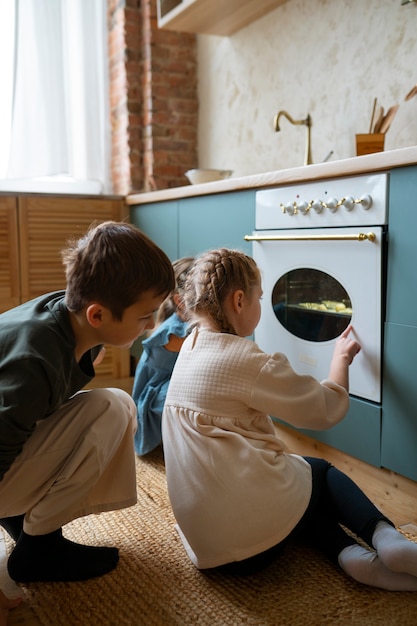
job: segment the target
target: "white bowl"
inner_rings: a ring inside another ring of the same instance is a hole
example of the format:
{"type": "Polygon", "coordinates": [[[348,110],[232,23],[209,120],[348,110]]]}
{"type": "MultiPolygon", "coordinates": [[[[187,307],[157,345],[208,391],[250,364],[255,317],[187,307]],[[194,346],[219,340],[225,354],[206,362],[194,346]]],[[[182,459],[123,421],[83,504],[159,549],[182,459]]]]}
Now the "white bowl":
{"type": "Polygon", "coordinates": [[[204,183],[221,180],[228,178],[232,175],[233,171],[229,170],[203,169],[192,169],[185,172],[185,176],[187,177],[191,184],[197,184],[204,183]]]}

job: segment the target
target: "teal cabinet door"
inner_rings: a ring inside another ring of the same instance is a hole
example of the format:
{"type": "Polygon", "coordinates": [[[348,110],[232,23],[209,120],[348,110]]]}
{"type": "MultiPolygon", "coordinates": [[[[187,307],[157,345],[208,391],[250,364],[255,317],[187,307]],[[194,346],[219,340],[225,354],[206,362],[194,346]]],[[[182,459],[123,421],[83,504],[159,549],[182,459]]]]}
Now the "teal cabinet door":
{"type": "Polygon", "coordinates": [[[389,224],[388,233],[387,300],[383,358],[383,391],[382,414],[381,459],[382,466],[417,481],[417,388],[415,372],[417,357],[417,255],[416,235],[417,231],[417,165],[393,170],[390,175],[389,224]]]}
{"type": "Polygon", "coordinates": [[[252,250],[251,243],[244,241],[244,235],[252,233],[255,227],[255,190],[234,192],[182,199],[179,202],[179,256],[193,256],[210,249],[222,247],[236,248],[251,256],[252,250]]]}
{"type": "Polygon", "coordinates": [[[417,481],[417,386],[415,373],[417,356],[417,327],[387,323],[385,330],[385,359],[383,383],[383,391],[381,457],[382,466],[417,481]]]}
{"type": "Polygon", "coordinates": [[[351,397],[349,411],[342,421],[328,430],[322,431],[313,431],[303,430],[304,433],[324,443],[377,467],[380,467],[381,461],[380,439],[381,437],[381,407],[357,398],[351,397]]]}
{"type": "Polygon", "coordinates": [[[390,187],[388,229],[387,301],[384,339],[382,416],[381,457],[382,466],[417,481],[417,387],[415,374],[417,358],[417,248],[416,244],[417,222],[417,165],[393,170],[390,175],[390,187]]]}
{"type": "Polygon", "coordinates": [[[172,262],[179,258],[178,216],[178,201],[169,201],[167,202],[158,202],[140,205],[132,205],[130,212],[130,220],[134,224],[152,239],[167,255],[172,262]]]}
{"type": "MultiPolygon", "coordinates": [[[[349,411],[342,421],[328,430],[321,431],[304,429],[299,429],[302,433],[325,444],[377,467],[381,466],[381,451],[380,447],[381,431],[381,407],[372,403],[351,397],[349,411]]],[[[281,422],[287,426],[286,422],[281,422]]]]}
{"type": "MultiPolygon", "coordinates": [[[[386,321],[406,325],[417,326],[417,166],[394,169],[390,175],[390,188],[389,211],[387,293],[386,321]]],[[[387,354],[388,360],[391,355],[387,354]]]]}
{"type": "Polygon", "coordinates": [[[225,247],[240,249],[251,256],[252,252],[251,243],[244,241],[244,235],[252,233],[255,227],[255,190],[235,192],[187,198],[176,201],[157,202],[132,206],[130,210],[130,221],[142,230],[162,248],[172,260],[185,256],[193,256],[212,248],[225,247]]]}

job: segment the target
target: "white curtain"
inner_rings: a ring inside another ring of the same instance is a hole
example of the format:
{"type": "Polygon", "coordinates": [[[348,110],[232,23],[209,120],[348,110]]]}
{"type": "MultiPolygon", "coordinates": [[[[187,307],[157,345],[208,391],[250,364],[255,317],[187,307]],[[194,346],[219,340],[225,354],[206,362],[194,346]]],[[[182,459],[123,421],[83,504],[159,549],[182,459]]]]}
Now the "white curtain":
{"type": "MultiPolygon", "coordinates": [[[[10,89],[5,95],[11,111],[10,130],[0,128],[5,141],[0,140],[0,167],[3,163],[3,178],[16,179],[66,175],[78,180],[100,180],[104,192],[111,192],[107,38],[107,0],[0,0],[0,22],[4,28],[6,18],[10,24],[8,40],[3,42],[13,63],[13,79],[4,84],[10,89]],[[11,5],[14,6],[14,26],[12,16],[11,5]]],[[[0,39],[0,58],[5,58],[1,53],[2,44],[0,39]]]]}
{"type": "Polygon", "coordinates": [[[8,160],[10,145],[12,110],[13,82],[14,50],[14,35],[15,23],[14,0],[0,0],[0,105],[0,179],[5,178],[7,171],[8,160]]]}

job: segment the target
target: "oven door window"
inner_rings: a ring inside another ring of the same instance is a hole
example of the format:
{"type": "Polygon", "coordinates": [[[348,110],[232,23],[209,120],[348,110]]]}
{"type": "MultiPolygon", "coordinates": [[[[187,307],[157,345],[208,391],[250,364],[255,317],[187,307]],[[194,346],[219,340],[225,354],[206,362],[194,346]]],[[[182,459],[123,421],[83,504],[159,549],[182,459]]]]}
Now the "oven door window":
{"type": "Polygon", "coordinates": [[[299,268],[290,271],[278,279],[274,286],[272,294],[272,305],[275,316],[285,329],[295,336],[308,341],[317,342],[323,342],[331,340],[339,336],[348,326],[352,317],[352,305],[349,295],[343,286],[332,276],[322,271],[310,268],[299,268]]]}

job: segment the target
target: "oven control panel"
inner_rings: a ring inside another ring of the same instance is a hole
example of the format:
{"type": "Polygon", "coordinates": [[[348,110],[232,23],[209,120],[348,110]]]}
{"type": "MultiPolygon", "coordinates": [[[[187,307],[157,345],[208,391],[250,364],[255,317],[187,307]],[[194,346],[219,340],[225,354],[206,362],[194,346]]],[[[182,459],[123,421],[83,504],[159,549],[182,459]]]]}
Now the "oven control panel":
{"type": "Polygon", "coordinates": [[[329,227],[371,225],[385,225],[387,221],[388,173],[376,174],[316,181],[256,191],[256,230],[272,229],[329,227]]]}

